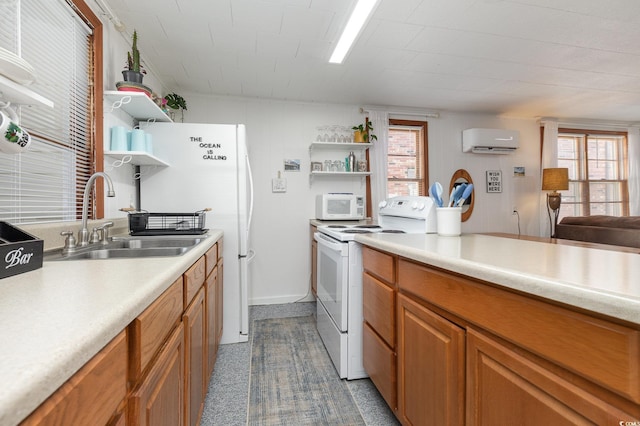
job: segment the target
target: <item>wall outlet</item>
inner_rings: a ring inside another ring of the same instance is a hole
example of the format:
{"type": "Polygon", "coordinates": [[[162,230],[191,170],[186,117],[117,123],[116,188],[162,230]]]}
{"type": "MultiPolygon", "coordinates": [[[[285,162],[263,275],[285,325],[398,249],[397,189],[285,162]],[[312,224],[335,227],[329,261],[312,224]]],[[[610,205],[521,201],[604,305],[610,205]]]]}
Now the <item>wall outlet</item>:
{"type": "Polygon", "coordinates": [[[517,208],[518,207],[514,206],[512,208],[512,215],[517,215],[518,213],[517,208]]]}
{"type": "Polygon", "coordinates": [[[282,193],[286,192],[286,179],[282,178],[273,178],[272,181],[272,192],[277,193],[282,193]]]}

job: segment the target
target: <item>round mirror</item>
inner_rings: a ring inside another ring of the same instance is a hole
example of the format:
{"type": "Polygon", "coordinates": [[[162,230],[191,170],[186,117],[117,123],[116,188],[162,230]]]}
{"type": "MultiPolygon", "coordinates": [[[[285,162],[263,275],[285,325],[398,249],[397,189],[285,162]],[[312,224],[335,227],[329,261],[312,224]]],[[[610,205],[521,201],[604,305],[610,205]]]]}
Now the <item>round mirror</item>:
{"type": "MultiPolygon", "coordinates": [[[[457,186],[463,183],[473,183],[471,177],[467,171],[463,169],[458,169],[453,175],[450,182],[449,193],[457,186]]],[[[462,206],[462,214],[461,218],[462,222],[467,221],[470,217],[473,210],[475,197],[473,197],[473,191],[462,206]]]]}

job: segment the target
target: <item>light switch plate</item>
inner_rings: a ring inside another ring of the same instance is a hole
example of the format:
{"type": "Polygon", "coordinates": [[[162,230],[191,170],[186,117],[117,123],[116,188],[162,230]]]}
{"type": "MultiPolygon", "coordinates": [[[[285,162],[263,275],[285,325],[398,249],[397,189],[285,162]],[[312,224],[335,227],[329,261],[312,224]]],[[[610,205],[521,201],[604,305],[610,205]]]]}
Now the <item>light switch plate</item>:
{"type": "Polygon", "coordinates": [[[272,192],[276,193],[279,192],[281,193],[286,192],[286,179],[280,178],[273,178],[272,181],[272,192]]]}

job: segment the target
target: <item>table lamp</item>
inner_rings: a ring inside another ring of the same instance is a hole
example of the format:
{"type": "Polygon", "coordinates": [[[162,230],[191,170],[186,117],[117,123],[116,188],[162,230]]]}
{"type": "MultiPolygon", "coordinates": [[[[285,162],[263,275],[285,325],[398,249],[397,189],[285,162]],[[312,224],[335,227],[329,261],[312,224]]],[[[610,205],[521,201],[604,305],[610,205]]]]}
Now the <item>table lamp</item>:
{"type": "Polygon", "coordinates": [[[547,194],[547,205],[550,224],[550,236],[555,239],[556,236],[556,228],[560,205],[561,205],[561,195],[556,191],[569,189],[568,178],[568,168],[548,168],[543,169],[542,190],[553,191],[548,193],[547,194]]]}

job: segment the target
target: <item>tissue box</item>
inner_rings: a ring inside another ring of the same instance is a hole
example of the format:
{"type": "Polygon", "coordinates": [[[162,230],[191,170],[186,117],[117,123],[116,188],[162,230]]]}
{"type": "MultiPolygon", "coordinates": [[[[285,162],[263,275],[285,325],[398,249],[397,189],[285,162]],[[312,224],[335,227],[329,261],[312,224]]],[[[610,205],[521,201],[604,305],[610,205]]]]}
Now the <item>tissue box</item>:
{"type": "Polygon", "coordinates": [[[43,240],[37,238],[27,233],[8,223],[0,221],[0,279],[41,268],[43,261],[43,250],[44,244],[43,240]]]}

